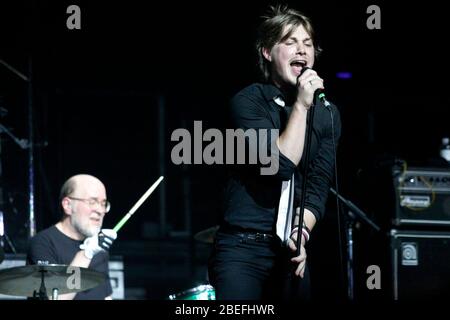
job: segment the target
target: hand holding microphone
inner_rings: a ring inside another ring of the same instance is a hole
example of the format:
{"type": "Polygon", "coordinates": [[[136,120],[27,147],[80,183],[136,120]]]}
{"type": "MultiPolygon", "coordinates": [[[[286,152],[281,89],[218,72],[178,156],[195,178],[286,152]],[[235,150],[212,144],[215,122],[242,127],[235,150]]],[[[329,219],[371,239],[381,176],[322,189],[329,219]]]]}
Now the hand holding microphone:
{"type": "Polygon", "coordinates": [[[319,77],[315,71],[305,65],[304,65],[297,79],[297,89],[298,87],[297,101],[308,109],[314,104],[316,103],[317,99],[323,102],[326,107],[330,105],[325,96],[323,83],[323,79],[319,77]]]}

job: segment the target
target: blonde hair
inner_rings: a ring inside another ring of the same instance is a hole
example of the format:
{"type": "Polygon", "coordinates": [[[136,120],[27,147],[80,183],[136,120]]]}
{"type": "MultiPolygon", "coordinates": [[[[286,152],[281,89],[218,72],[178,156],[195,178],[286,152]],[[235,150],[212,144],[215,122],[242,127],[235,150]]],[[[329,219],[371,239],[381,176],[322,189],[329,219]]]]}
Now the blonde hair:
{"type": "Polygon", "coordinates": [[[270,50],[276,44],[290,37],[297,27],[301,25],[303,26],[313,42],[315,50],[315,55],[318,56],[322,50],[321,48],[317,46],[314,40],[314,32],[311,21],[308,17],[296,10],[289,8],[285,5],[278,5],[276,6],[270,6],[266,15],[262,16],[263,21],[258,28],[258,33],[256,43],[256,47],[258,58],[258,66],[265,81],[270,80],[270,72],[269,63],[265,58],[263,54],[263,49],[265,48],[270,50]],[[283,36],[284,27],[291,26],[287,33],[283,36]]]}

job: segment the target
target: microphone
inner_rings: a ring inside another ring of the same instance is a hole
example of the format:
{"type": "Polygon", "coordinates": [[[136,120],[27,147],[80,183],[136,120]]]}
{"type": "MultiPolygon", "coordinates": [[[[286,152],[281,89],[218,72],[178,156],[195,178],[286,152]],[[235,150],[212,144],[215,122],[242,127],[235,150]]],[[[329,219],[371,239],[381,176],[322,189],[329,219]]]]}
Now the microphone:
{"type": "MultiPolygon", "coordinates": [[[[323,103],[326,108],[330,108],[331,106],[331,105],[326,98],[325,92],[324,90],[319,88],[320,89],[316,89],[314,93],[314,103],[315,105],[315,101],[319,100],[323,103]]],[[[302,69],[298,77],[297,78],[297,86],[299,77],[307,70],[310,69],[312,69],[303,64],[302,69]]]]}
{"type": "Polygon", "coordinates": [[[326,98],[324,90],[319,88],[319,89],[316,90],[314,94],[314,98],[317,102],[317,98],[318,99],[323,103],[326,108],[330,108],[331,106],[331,105],[326,98]]]}

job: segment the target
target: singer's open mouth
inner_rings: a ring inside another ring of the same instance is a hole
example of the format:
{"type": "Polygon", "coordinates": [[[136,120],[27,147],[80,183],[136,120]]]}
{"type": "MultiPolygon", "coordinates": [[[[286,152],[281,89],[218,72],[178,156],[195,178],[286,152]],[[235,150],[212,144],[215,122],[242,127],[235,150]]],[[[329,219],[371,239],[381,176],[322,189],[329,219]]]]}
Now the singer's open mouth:
{"type": "Polygon", "coordinates": [[[297,76],[300,75],[302,69],[306,66],[306,62],[303,60],[293,60],[290,64],[291,67],[293,68],[294,72],[297,76]]]}
{"type": "Polygon", "coordinates": [[[291,61],[290,65],[293,66],[300,67],[304,67],[306,65],[306,61],[304,60],[294,60],[292,61],[291,61]]]}

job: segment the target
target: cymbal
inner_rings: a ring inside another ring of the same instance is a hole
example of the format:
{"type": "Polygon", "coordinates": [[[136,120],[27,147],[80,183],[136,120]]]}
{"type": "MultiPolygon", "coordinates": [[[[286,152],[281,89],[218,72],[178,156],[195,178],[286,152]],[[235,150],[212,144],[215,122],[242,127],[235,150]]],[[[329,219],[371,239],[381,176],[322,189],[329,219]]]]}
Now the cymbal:
{"type": "Polygon", "coordinates": [[[85,268],[62,265],[51,264],[49,265],[30,265],[0,270],[0,293],[8,295],[33,297],[34,292],[40,292],[42,273],[44,276],[44,283],[46,290],[48,296],[52,296],[52,289],[58,289],[58,294],[73,293],[87,290],[96,287],[105,281],[106,277],[103,273],[85,268]]]}
{"type": "Polygon", "coordinates": [[[200,242],[206,243],[209,244],[213,244],[217,231],[219,228],[219,226],[214,226],[207,229],[201,231],[194,235],[194,239],[200,242]]]}

